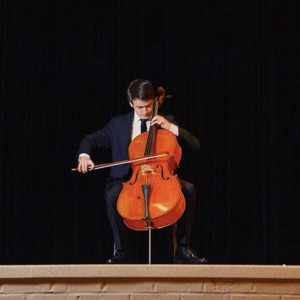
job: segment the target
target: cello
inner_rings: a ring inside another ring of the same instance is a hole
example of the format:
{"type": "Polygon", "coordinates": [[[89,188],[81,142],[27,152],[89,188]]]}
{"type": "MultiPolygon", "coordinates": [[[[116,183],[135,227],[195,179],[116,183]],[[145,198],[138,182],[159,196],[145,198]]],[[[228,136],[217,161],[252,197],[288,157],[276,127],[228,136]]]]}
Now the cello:
{"type": "MultiPolygon", "coordinates": [[[[176,169],[179,165],[182,153],[181,149],[174,134],[169,131],[162,129],[158,129],[157,124],[150,127],[149,132],[145,132],[138,136],[130,143],[128,150],[130,161],[142,156],[147,157],[155,155],[160,156],[146,162],[144,161],[131,162],[132,175],[129,181],[123,183],[123,187],[117,202],[117,208],[125,223],[128,227],[134,230],[148,230],[150,225],[152,229],[165,227],[174,223],[182,216],[185,208],[185,200],[181,190],[181,185],[178,177],[174,174],[176,169]],[[168,154],[163,157],[162,154],[168,154]]],[[[159,95],[155,98],[152,118],[158,113],[158,109],[162,102],[165,96],[165,92],[161,86],[158,90],[159,95]]]]}

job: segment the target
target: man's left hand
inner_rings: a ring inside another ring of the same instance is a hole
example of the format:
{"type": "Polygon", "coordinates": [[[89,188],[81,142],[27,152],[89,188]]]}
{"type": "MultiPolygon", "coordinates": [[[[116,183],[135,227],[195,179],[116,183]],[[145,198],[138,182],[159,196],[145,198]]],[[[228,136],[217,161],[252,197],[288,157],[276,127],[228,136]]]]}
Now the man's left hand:
{"type": "Polygon", "coordinates": [[[167,120],[167,119],[162,116],[158,115],[157,115],[155,116],[154,116],[151,122],[151,125],[155,125],[156,124],[162,128],[163,129],[170,130],[171,126],[172,123],[167,120]]]}

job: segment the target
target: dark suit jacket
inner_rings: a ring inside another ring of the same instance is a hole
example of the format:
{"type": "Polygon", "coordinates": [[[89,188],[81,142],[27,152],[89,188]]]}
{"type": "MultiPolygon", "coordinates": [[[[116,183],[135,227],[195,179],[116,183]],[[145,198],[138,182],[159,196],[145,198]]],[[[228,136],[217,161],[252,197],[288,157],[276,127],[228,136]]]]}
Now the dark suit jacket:
{"type": "MultiPolygon", "coordinates": [[[[128,148],[131,141],[131,134],[134,111],[130,112],[113,118],[101,129],[85,136],[82,140],[79,147],[78,153],[87,153],[92,157],[93,152],[98,150],[101,148],[110,148],[112,155],[112,161],[128,160],[128,148]]],[[[179,126],[179,132],[178,141],[181,146],[187,146],[194,151],[198,151],[200,147],[200,144],[197,138],[187,131],[179,126]]],[[[109,182],[121,180],[127,180],[130,173],[130,164],[126,164],[110,168],[109,182]]],[[[170,122],[175,123],[174,117],[170,115],[165,116],[170,122]]]]}

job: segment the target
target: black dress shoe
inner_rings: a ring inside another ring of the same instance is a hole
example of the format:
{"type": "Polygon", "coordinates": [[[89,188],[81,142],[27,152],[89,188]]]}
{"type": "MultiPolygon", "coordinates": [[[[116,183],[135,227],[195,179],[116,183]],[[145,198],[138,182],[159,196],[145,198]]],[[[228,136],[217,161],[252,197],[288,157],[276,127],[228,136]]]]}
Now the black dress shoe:
{"type": "Polygon", "coordinates": [[[208,263],[208,260],[205,258],[201,258],[196,255],[188,246],[183,245],[179,245],[177,248],[175,255],[174,262],[176,264],[204,264],[208,263]]]}
{"type": "Polygon", "coordinates": [[[117,250],[115,254],[109,259],[106,260],[106,263],[109,264],[127,264],[131,263],[131,259],[130,255],[126,252],[121,250],[117,250]]]}

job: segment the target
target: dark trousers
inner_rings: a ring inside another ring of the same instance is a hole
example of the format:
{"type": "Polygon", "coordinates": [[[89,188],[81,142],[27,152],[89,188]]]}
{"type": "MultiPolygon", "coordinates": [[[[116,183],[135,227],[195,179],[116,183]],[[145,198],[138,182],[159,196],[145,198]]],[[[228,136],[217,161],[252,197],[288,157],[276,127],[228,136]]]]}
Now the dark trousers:
{"type": "MultiPolygon", "coordinates": [[[[109,187],[106,191],[106,196],[105,194],[107,209],[107,213],[108,217],[114,236],[115,250],[127,249],[129,248],[128,233],[129,229],[127,227],[124,223],[122,218],[119,214],[117,210],[117,200],[122,188],[122,182],[116,182],[109,187]]],[[[183,215],[177,223],[177,232],[176,230],[177,240],[178,244],[184,244],[188,245],[190,241],[191,232],[192,228],[192,224],[194,217],[195,212],[196,192],[195,186],[191,183],[181,180],[182,188],[182,192],[185,198],[186,203],[186,207],[183,215]]]]}

